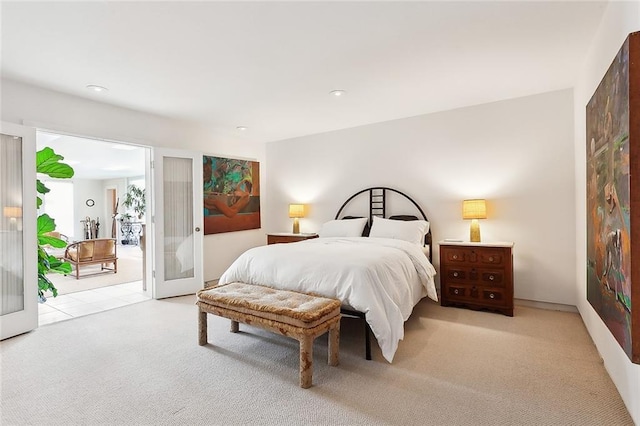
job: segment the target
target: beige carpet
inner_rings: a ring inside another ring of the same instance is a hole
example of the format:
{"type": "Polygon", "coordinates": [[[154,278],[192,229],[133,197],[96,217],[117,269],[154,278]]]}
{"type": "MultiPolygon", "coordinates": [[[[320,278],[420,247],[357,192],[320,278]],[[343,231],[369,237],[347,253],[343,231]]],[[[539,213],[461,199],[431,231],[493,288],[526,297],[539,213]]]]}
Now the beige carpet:
{"type": "Polygon", "coordinates": [[[59,295],[92,289],[142,280],[142,250],[137,246],[118,246],[117,250],[118,260],[118,269],[117,273],[105,271],[101,273],[101,269],[100,265],[95,265],[81,266],[80,273],[80,279],[75,279],[75,271],[70,275],[66,276],[55,273],[49,274],[48,276],[58,290],[59,295]]]}
{"type": "Polygon", "coordinates": [[[376,346],[373,361],[363,360],[361,325],[353,320],[343,320],[339,367],[326,366],[326,338],[317,339],[314,349],[314,386],[306,391],[298,387],[298,354],[297,341],[242,325],[240,334],[229,333],[229,321],[209,315],[209,346],[197,346],[197,314],[193,295],[165,300],[146,302],[46,326],[27,334],[3,341],[1,345],[1,425],[96,425],[101,424],[272,425],[632,425],[632,421],[577,314],[516,307],[515,317],[438,306],[424,299],[406,325],[406,334],[392,365],[385,362],[376,346]]]}

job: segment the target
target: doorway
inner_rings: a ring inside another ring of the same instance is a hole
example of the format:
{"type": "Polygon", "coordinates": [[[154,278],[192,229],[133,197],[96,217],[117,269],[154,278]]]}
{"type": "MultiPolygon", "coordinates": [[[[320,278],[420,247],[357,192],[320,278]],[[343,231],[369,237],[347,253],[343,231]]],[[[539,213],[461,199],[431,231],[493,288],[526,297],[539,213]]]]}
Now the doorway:
{"type": "Polygon", "coordinates": [[[38,214],[47,213],[56,220],[57,228],[67,243],[66,248],[58,249],[56,256],[66,261],[75,257],[74,270],[70,275],[48,274],[49,278],[57,289],[58,296],[47,293],[47,301],[38,305],[39,326],[148,300],[152,297],[145,282],[145,258],[150,255],[145,249],[143,231],[146,227],[147,215],[145,209],[150,170],[149,161],[151,148],[122,143],[37,131],[36,144],[38,152],[47,146],[65,158],[61,161],[70,165],[75,171],[72,179],[52,179],[42,175],[38,177],[52,190],[45,195],[38,214]],[[98,240],[111,244],[115,258],[112,262],[99,263],[83,262],[84,257],[98,240]],[[131,195],[133,190],[139,197],[134,200],[131,195]]]}

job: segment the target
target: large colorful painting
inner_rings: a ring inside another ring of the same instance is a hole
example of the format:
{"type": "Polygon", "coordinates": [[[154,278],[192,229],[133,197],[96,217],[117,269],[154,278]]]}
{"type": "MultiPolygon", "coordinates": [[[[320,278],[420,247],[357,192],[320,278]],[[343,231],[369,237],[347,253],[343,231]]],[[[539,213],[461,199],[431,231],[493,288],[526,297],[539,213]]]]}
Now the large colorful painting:
{"type": "Polygon", "coordinates": [[[261,228],[260,208],[259,162],[210,156],[203,156],[204,222],[204,234],[211,234],[253,229],[261,228]]]}
{"type": "Polygon", "coordinates": [[[640,144],[640,33],[633,33],[627,38],[586,107],[587,135],[587,298],[631,360],[635,363],[640,363],[640,144]]]}

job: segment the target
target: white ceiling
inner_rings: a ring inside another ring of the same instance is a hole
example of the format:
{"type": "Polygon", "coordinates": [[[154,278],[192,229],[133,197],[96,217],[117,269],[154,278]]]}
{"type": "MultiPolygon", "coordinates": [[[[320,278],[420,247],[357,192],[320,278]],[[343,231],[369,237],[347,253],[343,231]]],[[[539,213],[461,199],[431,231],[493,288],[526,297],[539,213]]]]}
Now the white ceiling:
{"type": "Polygon", "coordinates": [[[53,134],[44,132],[38,132],[36,144],[38,151],[45,147],[53,148],[54,152],[64,157],[63,162],[69,164],[74,170],[74,179],[106,179],[145,176],[145,148],[131,145],[119,144],[70,136],[53,134]]]}
{"type": "Polygon", "coordinates": [[[232,134],[238,125],[249,127],[241,136],[249,141],[266,142],[571,87],[607,3],[598,1],[510,2],[120,2],[95,1],[91,2],[2,3],[2,73],[3,77],[143,111],[205,124],[216,135],[232,134]],[[107,94],[91,93],[85,87],[88,83],[109,87],[107,94]],[[346,97],[337,98],[327,95],[334,88],[349,91],[346,97]]]}

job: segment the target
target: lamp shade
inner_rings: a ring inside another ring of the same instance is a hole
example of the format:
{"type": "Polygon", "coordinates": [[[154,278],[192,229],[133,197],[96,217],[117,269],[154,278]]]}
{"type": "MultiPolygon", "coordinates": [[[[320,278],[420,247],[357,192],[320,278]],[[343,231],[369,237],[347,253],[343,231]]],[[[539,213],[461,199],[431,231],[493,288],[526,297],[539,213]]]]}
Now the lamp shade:
{"type": "Polygon", "coordinates": [[[289,217],[292,218],[301,218],[305,216],[305,205],[303,204],[290,204],[289,207],[289,217]]]}
{"type": "Polygon", "coordinates": [[[486,219],[486,203],[484,199],[472,199],[468,200],[463,200],[463,219],[486,219]]]}
{"type": "Polygon", "coordinates": [[[13,218],[17,218],[22,217],[22,208],[20,207],[4,207],[3,210],[3,216],[6,217],[13,218]]]}

